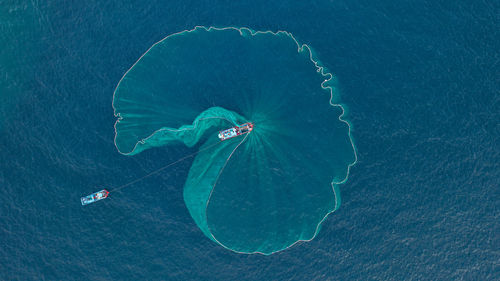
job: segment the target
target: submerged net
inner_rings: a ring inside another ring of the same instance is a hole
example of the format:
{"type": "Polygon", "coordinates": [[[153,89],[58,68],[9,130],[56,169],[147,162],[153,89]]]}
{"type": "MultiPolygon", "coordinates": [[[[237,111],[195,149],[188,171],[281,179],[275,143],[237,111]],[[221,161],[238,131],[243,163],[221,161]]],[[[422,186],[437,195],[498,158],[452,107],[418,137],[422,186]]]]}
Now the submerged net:
{"type": "Polygon", "coordinates": [[[309,240],[315,236],[323,219],[340,205],[340,196],[336,184],[345,181],[350,166],[356,161],[348,123],[338,118],[343,112],[342,107],[331,105],[331,80],[324,82],[329,76],[313,62],[309,47],[301,47],[289,33],[256,33],[246,29],[214,29],[198,28],[169,36],[152,47],[123,77],[115,92],[113,104],[117,118],[115,144],[121,153],[132,155],[149,148],[182,143],[189,146],[199,145],[200,152],[194,160],[184,186],[184,199],[190,213],[196,223],[207,237],[227,248],[239,252],[250,253],[257,252],[268,254],[281,250],[300,240],[309,240]],[[218,143],[217,132],[245,122],[253,122],[253,132],[218,143]]]}

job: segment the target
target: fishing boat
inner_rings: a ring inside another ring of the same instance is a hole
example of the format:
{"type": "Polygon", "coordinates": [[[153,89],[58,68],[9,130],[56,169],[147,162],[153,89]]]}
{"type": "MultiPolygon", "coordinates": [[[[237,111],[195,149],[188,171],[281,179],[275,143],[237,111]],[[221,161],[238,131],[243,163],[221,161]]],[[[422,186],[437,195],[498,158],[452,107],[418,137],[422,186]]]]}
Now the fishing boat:
{"type": "Polygon", "coordinates": [[[218,136],[221,141],[223,141],[232,138],[251,132],[253,128],[253,124],[251,123],[244,123],[244,124],[233,127],[219,132],[218,136]]]}
{"type": "Polygon", "coordinates": [[[109,193],[110,192],[106,190],[103,190],[96,192],[84,197],[81,197],[81,201],[82,205],[87,205],[103,199],[107,198],[109,193]]]}

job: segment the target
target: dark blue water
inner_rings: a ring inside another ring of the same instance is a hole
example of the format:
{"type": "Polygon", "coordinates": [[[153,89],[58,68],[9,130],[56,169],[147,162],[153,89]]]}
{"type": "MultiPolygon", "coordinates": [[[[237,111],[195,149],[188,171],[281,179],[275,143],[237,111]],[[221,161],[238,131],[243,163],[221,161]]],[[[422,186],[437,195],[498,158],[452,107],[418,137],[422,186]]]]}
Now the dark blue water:
{"type": "Polygon", "coordinates": [[[0,100],[0,279],[9,280],[307,280],[500,280],[500,178],[499,29],[499,3],[492,1],[306,1],[291,3],[250,2],[243,4],[232,1],[212,3],[194,1],[164,2],[69,2],[59,1],[44,3],[4,1],[1,5],[0,100]],[[189,215],[182,198],[182,187],[190,165],[188,161],[167,172],[116,193],[109,199],[87,207],[80,206],[79,198],[104,186],[119,186],[184,155],[184,150],[155,149],[130,157],[120,155],[113,144],[112,92],[123,73],[155,42],[172,33],[191,28],[196,25],[247,26],[257,30],[288,30],[299,40],[312,46],[325,65],[337,76],[342,92],[342,100],[348,107],[358,154],[358,163],[351,171],[349,181],[341,187],[343,204],[337,212],[328,218],[316,239],[270,256],[235,254],[206,239],[189,215]]]}

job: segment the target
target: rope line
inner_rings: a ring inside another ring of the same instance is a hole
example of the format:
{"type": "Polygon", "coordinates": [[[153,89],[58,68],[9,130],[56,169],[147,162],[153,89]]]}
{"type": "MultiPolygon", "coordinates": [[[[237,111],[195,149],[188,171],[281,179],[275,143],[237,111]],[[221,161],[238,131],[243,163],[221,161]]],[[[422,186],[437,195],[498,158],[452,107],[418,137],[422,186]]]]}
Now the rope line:
{"type": "Polygon", "coordinates": [[[213,147],[221,143],[223,141],[220,141],[196,152],[183,157],[175,161],[148,174],[133,181],[115,188],[109,191],[111,194],[111,192],[115,192],[129,186],[142,180],[155,174],[156,174],[169,167],[185,160],[196,155],[201,152],[213,147]]]}

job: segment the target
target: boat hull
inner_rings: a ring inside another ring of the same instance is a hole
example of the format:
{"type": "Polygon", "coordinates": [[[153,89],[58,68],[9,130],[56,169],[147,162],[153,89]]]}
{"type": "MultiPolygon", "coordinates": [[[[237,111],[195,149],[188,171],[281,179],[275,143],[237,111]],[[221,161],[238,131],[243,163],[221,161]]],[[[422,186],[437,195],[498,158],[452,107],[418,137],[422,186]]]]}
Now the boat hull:
{"type": "Polygon", "coordinates": [[[109,193],[107,190],[102,190],[91,194],[87,196],[81,197],[81,201],[82,205],[87,205],[98,201],[104,199],[108,197],[109,193]]]}
{"type": "Polygon", "coordinates": [[[236,137],[247,133],[251,132],[253,128],[253,124],[251,123],[246,123],[241,125],[230,128],[219,132],[218,136],[221,141],[222,141],[236,137]]]}

